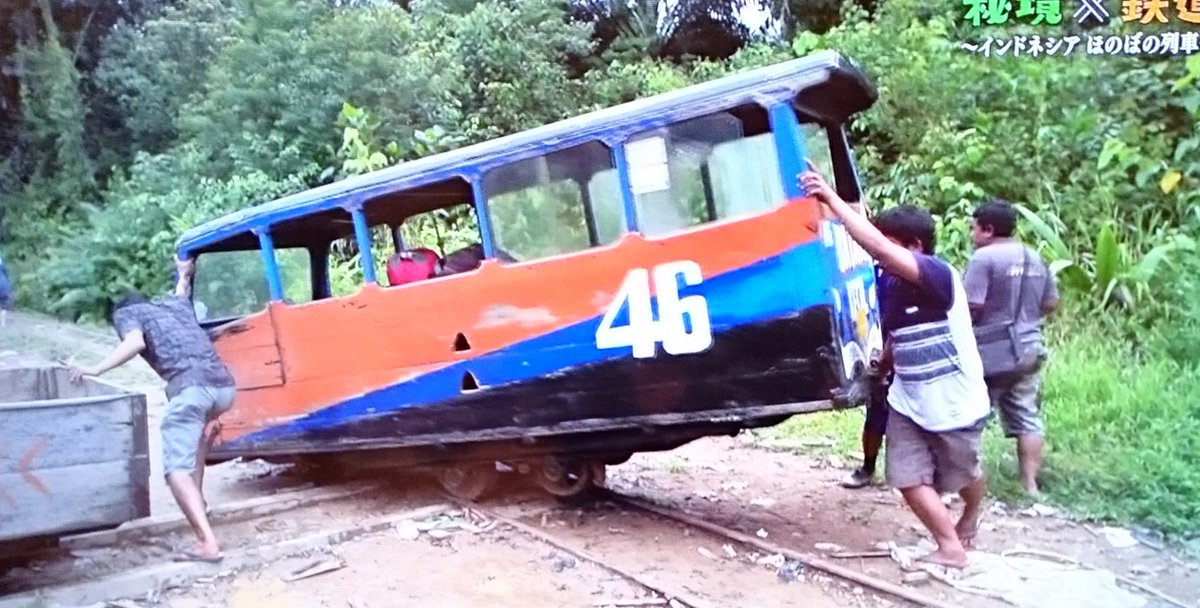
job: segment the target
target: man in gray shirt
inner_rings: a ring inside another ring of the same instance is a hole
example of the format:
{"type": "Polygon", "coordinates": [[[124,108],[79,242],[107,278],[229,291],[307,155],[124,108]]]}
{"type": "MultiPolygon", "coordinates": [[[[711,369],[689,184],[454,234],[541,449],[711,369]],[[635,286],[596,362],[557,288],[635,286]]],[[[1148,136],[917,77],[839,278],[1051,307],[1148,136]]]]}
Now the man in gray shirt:
{"type": "Polygon", "coordinates": [[[216,353],[207,334],[199,324],[189,298],[195,262],[177,260],[178,280],[174,294],[151,301],[138,294],[132,294],[117,302],[110,313],[110,319],[122,341],[104,360],[94,367],[72,367],[72,379],[76,381],[84,375],[100,375],[127,362],[139,354],[167,384],[165,392],[169,402],[161,425],[164,475],[173,495],[192,527],[197,539],[195,548],[181,552],[176,559],[215,562],[223,557],[207,516],[202,491],[203,472],[207,448],[212,438],[206,439],[206,427],[231,408],[236,392],[234,377],[216,353]]]}
{"type": "Polygon", "coordinates": [[[1041,368],[1046,354],[1041,330],[1043,318],[1056,308],[1059,298],[1054,278],[1039,254],[1012,238],[1017,219],[1017,212],[1007,201],[993,200],[979,207],[973,214],[971,237],[976,249],[964,276],[964,283],[993,408],[998,410],[1005,435],[1016,438],[1022,487],[1033,496],[1039,492],[1037,478],[1042,461],[1044,441],[1044,424],[1042,418],[1041,368]]]}

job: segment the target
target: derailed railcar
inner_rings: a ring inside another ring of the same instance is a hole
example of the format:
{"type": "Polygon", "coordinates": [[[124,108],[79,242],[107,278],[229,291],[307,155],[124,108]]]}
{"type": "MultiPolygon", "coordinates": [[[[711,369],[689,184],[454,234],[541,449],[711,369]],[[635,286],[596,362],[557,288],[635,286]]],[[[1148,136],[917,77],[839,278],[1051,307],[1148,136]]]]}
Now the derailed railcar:
{"type": "Polygon", "coordinates": [[[796,183],[808,161],[828,174],[847,201],[862,195],[844,125],[876,100],[876,89],[853,63],[833,52],[820,52],[336,182],[214,220],[185,233],[177,244],[179,256],[198,259],[192,298],[218,350],[237,378],[238,394],[209,459],[256,457],[280,460],[331,457],[369,467],[443,465],[442,483],[463,495],[476,495],[488,485],[498,461],[529,472],[549,491],[565,496],[586,489],[608,465],[641,451],[670,449],[700,437],[777,424],[792,415],[855,405],[861,401],[866,370],[882,345],[871,261],[796,183]],[[437,242],[432,216],[459,218],[457,252],[437,242]],[[356,251],[356,283],[347,286],[344,251],[356,251]]]}

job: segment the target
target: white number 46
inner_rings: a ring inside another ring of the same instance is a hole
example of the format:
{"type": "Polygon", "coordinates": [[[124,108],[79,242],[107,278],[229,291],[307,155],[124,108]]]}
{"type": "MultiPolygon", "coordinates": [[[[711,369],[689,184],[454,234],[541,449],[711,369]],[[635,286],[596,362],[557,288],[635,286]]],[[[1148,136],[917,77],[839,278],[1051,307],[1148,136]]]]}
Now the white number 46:
{"type": "Polygon", "coordinates": [[[703,351],[713,344],[713,339],[707,303],[703,296],[695,295],[679,298],[677,277],[682,276],[685,284],[691,286],[700,284],[703,279],[700,265],[691,261],[676,261],[654,267],[652,274],[658,305],[658,319],[655,320],[652,309],[650,273],[647,269],[638,268],[629,271],[602,320],[595,334],[597,348],[604,349],[631,346],[634,358],[650,358],[655,355],[657,343],[661,342],[665,351],[671,355],[691,354],[703,351]],[[629,324],[614,328],[613,323],[620,311],[628,303],[629,324]],[[690,322],[690,332],[685,322],[685,314],[690,322]]]}

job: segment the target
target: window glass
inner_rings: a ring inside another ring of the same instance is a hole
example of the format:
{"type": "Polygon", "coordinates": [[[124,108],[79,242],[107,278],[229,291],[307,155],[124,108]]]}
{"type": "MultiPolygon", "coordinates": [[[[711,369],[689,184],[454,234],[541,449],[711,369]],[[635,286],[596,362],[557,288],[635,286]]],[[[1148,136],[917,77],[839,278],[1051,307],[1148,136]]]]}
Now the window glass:
{"type": "MultiPolygon", "coordinates": [[[[355,235],[349,235],[330,244],[328,261],[330,289],[331,297],[341,297],[356,294],[366,282],[361,261],[361,255],[355,235]]],[[[388,257],[394,253],[393,238],[389,227],[385,225],[377,225],[369,228],[374,269],[377,279],[386,276],[386,264],[388,257]]]]}
{"type": "Polygon", "coordinates": [[[610,150],[600,142],[589,142],[585,144],[509,164],[485,173],[483,188],[498,248],[518,261],[540,258],[578,251],[615,241],[624,230],[620,190],[610,150]]]}
{"type": "MultiPolygon", "coordinates": [[[[193,298],[200,321],[239,317],[266,309],[270,296],[264,264],[260,250],[204,253],[197,258],[193,289],[193,298]]],[[[286,302],[295,303],[309,302],[312,298],[309,252],[302,248],[275,250],[286,302]]]]}
{"type": "Polygon", "coordinates": [[[829,136],[825,128],[815,123],[800,124],[808,159],[812,162],[832,185],[834,181],[834,164],[832,158],[829,136]]]}
{"type": "Polygon", "coordinates": [[[428,248],[442,255],[482,242],[474,208],[470,203],[442,209],[438,209],[407,218],[400,226],[400,233],[403,244],[407,249],[428,248]]]}
{"type": "Polygon", "coordinates": [[[769,131],[748,134],[742,119],[730,112],[723,112],[636,134],[626,144],[626,156],[641,230],[648,235],[667,233],[717,219],[733,218],[768,210],[782,203],[784,196],[773,134],[769,131]]]}
{"type": "Polygon", "coordinates": [[[599,244],[607,244],[616,241],[626,232],[624,203],[621,193],[618,171],[614,168],[596,173],[588,183],[588,192],[592,204],[591,208],[596,226],[599,244]]]}

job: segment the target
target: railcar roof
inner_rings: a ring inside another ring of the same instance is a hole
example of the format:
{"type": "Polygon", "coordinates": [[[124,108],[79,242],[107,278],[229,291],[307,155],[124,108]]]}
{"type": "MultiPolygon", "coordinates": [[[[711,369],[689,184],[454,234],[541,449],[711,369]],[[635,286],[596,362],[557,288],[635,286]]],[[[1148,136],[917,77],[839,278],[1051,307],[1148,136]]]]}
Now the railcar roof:
{"type": "Polygon", "coordinates": [[[870,107],[877,100],[877,88],[855,64],[834,51],[821,51],[796,59],[747,71],[592,112],[525,131],[407,162],[297,193],[220,217],[186,231],[177,242],[180,251],[196,253],[220,247],[221,241],[259,231],[277,223],[357,204],[389,192],[468,175],[475,171],[591,140],[606,139],[714,112],[722,108],[749,103],[773,103],[790,98],[802,114],[815,121],[837,124],[870,107]]]}

